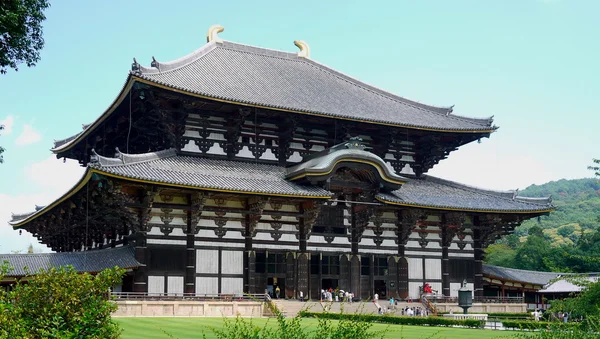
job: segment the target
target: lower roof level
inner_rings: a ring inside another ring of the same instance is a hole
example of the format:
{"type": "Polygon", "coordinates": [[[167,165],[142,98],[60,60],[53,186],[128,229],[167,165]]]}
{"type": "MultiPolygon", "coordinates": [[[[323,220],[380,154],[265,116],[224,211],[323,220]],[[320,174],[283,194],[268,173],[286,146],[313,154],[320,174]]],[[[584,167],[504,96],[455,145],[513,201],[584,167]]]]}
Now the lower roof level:
{"type": "MultiPolygon", "coordinates": [[[[54,203],[30,213],[14,214],[11,223],[14,227],[21,227],[37,217],[46,213],[84,188],[93,177],[98,175],[130,182],[213,192],[231,193],[296,198],[331,199],[333,194],[326,186],[295,180],[289,177],[289,169],[281,166],[259,164],[251,161],[245,162],[211,159],[180,155],[174,150],[134,155],[119,153],[113,158],[95,155],[81,180],[68,192],[54,203]]],[[[430,176],[412,177],[392,177],[384,160],[375,156],[370,159],[362,155],[365,151],[345,152],[345,158],[338,159],[335,163],[324,161],[312,167],[319,169],[322,178],[346,163],[358,163],[362,166],[371,167],[377,175],[369,180],[393,180],[401,186],[397,190],[381,190],[375,197],[376,202],[385,204],[428,209],[470,212],[537,215],[551,212],[553,208],[550,198],[530,198],[518,196],[516,192],[508,191],[503,192],[481,189],[430,176]]]]}

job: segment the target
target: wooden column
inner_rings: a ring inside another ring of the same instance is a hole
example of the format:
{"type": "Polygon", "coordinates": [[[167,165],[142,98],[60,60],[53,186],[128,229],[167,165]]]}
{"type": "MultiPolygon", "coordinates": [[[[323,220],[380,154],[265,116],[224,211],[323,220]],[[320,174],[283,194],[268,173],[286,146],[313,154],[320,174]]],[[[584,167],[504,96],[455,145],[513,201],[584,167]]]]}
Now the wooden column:
{"type": "Polygon", "coordinates": [[[455,235],[462,231],[465,218],[465,213],[447,213],[442,215],[441,230],[442,263],[442,290],[444,296],[450,296],[450,278],[449,261],[448,250],[455,235]]]}
{"type": "MultiPolygon", "coordinates": [[[[320,298],[320,295],[310,295],[311,288],[310,283],[310,264],[311,254],[308,253],[307,248],[307,239],[312,231],[312,228],[317,219],[324,201],[313,200],[300,203],[299,208],[300,215],[302,216],[299,220],[298,230],[299,246],[298,270],[297,283],[298,287],[297,291],[303,290],[305,298],[320,298]],[[306,274],[301,273],[306,271],[306,274]]],[[[319,272],[319,283],[320,285],[321,278],[319,272]]],[[[312,254],[316,256],[320,254],[312,254]]]]}
{"type": "Polygon", "coordinates": [[[185,220],[187,225],[186,232],[186,267],[184,279],[184,293],[195,293],[196,291],[195,285],[196,265],[195,233],[197,233],[197,229],[201,214],[204,207],[206,197],[203,192],[195,192],[195,193],[187,195],[188,207],[185,220]]]}
{"type": "Polygon", "coordinates": [[[481,226],[481,222],[479,217],[475,216],[473,219],[473,233],[474,261],[474,295],[476,299],[483,297],[483,261],[485,252],[484,251],[483,246],[481,226]]]}
{"type": "Polygon", "coordinates": [[[133,236],[135,243],[135,259],[141,264],[134,272],[134,292],[144,293],[148,293],[148,270],[147,266],[148,262],[147,239],[148,223],[152,217],[151,212],[154,199],[157,194],[157,191],[155,187],[150,187],[145,189],[141,198],[141,204],[142,206],[139,211],[139,224],[135,233],[133,236]]]}
{"type": "Polygon", "coordinates": [[[146,232],[138,231],[135,235],[135,259],[141,264],[134,272],[134,292],[143,293],[148,293],[148,287],[147,258],[147,245],[146,232]]]}
{"type": "Polygon", "coordinates": [[[253,250],[252,239],[252,234],[251,225],[250,214],[246,214],[245,216],[244,229],[244,263],[243,261],[244,274],[243,281],[244,287],[243,289],[244,293],[261,293],[265,291],[260,291],[256,292],[254,275],[256,274],[255,268],[256,258],[256,254],[253,250]]]}
{"type": "Polygon", "coordinates": [[[361,289],[360,279],[361,275],[361,257],[357,254],[353,254],[350,258],[350,292],[355,294],[354,295],[359,298],[362,298],[361,289]]]}
{"type": "MultiPolygon", "coordinates": [[[[450,296],[449,266],[448,250],[451,240],[448,230],[448,228],[444,221],[443,221],[441,225],[442,250],[442,261],[441,265],[442,275],[442,292],[444,296],[450,296]]],[[[424,276],[426,276],[426,272],[423,272],[424,276]]],[[[444,215],[442,218],[445,219],[444,215]]]]}

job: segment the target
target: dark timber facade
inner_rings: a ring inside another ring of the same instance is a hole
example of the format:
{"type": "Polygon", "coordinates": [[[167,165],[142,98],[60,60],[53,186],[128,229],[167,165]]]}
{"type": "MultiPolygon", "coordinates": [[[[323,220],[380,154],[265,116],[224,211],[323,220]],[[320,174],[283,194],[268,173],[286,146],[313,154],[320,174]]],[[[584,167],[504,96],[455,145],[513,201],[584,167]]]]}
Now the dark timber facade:
{"type": "Polygon", "coordinates": [[[483,296],[482,261],[485,247],[526,220],[552,211],[550,198],[523,198],[512,192],[488,191],[428,176],[426,172],[462,145],[489,136],[495,129],[491,120],[456,116],[451,108],[423,105],[372,87],[311,60],[305,43],[299,41],[300,53],[275,51],[219,40],[218,27],[210,29],[206,46],[174,62],[162,63],[154,60],[148,69],[134,61],[127,82],[115,101],[97,120],[72,137],[55,143],[56,157],[76,159],[88,169],[81,181],[59,200],[32,213],[13,216],[12,226],[27,230],[57,252],[100,250],[125,246],[133,248],[139,267],[134,270],[131,285],[122,288],[147,293],[259,293],[278,285],[285,297],[297,297],[301,291],[315,299],[322,288],[343,288],[364,299],[374,294],[414,299],[425,281],[446,296],[454,296],[463,279],[473,286],[476,296],[483,296]]]}

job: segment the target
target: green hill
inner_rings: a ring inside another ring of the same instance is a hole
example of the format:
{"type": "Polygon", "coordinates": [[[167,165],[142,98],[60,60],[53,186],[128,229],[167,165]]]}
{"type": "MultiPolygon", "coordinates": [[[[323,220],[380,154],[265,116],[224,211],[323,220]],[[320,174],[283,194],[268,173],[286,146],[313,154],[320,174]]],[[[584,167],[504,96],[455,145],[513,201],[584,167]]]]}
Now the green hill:
{"type": "Polygon", "coordinates": [[[600,217],[600,180],[592,178],[588,179],[561,180],[539,185],[533,185],[520,192],[521,196],[533,197],[552,196],[556,210],[548,216],[543,216],[538,219],[528,220],[515,230],[515,234],[521,237],[527,236],[529,229],[536,224],[543,229],[546,237],[553,241],[553,245],[571,244],[578,239],[582,232],[590,232],[598,226],[598,217],[600,217]]]}
{"type": "Polygon", "coordinates": [[[529,270],[567,272],[600,272],[600,194],[600,180],[591,178],[589,179],[561,180],[547,183],[542,185],[533,185],[520,192],[520,195],[532,197],[552,196],[556,210],[549,215],[526,221],[516,229],[515,233],[504,237],[486,249],[486,263],[501,266],[529,270]]]}

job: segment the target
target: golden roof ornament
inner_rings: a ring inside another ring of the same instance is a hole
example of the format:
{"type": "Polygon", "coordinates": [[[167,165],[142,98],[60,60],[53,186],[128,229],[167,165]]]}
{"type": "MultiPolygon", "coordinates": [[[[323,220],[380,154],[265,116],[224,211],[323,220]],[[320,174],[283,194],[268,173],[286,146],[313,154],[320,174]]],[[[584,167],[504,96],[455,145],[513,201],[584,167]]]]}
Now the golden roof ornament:
{"type": "Polygon", "coordinates": [[[213,41],[217,43],[223,43],[223,41],[218,35],[218,33],[220,33],[224,31],[224,27],[220,25],[216,24],[210,27],[207,32],[207,42],[209,43],[213,41]]]}
{"type": "Polygon", "coordinates": [[[298,47],[300,50],[297,54],[299,57],[310,58],[310,48],[308,44],[304,41],[300,40],[295,40],[294,43],[294,45],[298,47]]]}

